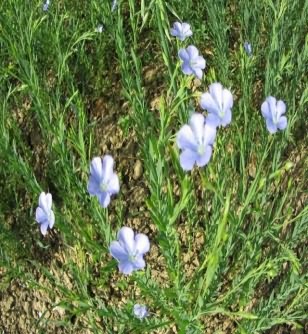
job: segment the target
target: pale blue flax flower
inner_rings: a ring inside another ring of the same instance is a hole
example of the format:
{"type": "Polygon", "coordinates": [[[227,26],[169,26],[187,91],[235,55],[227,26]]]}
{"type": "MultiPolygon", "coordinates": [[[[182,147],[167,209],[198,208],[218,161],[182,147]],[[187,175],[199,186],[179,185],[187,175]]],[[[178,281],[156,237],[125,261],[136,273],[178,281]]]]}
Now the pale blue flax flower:
{"type": "Polygon", "coordinates": [[[117,174],[113,172],[113,166],[114,162],[113,158],[109,155],[104,155],[103,159],[99,157],[95,157],[92,161],[90,167],[90,176],[88,184],[88,192],[93,196],[97,196],[98,199],[102,207],[106,208],[110,202],[111,195],[117,194],[119,191],[119,180],[117,174]]]}
{"type": "Polygon", "coordinates": [[[252,48],[251,44],[247,41],[245,41],[244,44],[244,49],[247,55],[250,56],[252,55],[252,48]]]}
{"type": "Polygon", "coordinates": [[[217,127],[220,126],[226,127],[231,121],[232,117],[231,109],[233,105],[233,97],[230,91],[222,86],[220,83],[214,83],[209,86],[209,91],[201,95],[200,106],[209,113],[206,119],[207,124],[217,127]]]}
{"type": "Polygon", "coordinates": [[[185,23],[175,22],[170,30],[170,34],[175,37],[176,37],[180,40],[183,41],[188,37],[192,36],[191,26],[187,23],[185,23]]]}
{"type": "Polygon", "coordinates": [[[142,319],[143,319],[149,315],[147,314],[149,314],[146,306],[145,305],[135,304],[133,308],[133,313],[135,317],[141,320],[142,319]]]}
{"type": "Polygon", "coordinates": [[[50,0],[46,0],[46,1],[43,5],[43,11],[47,11],[49,8],[50,4],[50,0]]]}
{"type": "Polygon", "coordinates": [[[41,233],[45,236],[47,232],[48,226],[50,230],[53,226],[55,222],[55,218],[54,213],[52,209],[52,195],[49,193],[42,192],[39,197],[39,205],[36,210],[36,220],[40,225],[40,227],[41,233]]]}
{"type": "Polygon", "coordinates": [[[96,32],[101,33],[104,31],[104,26],[101,24],[99,24],[95,30],[96,32]]]}
{"type": "Polygon", "coordinates": [[[205,69],[206,64],[205,60],[201,55],[200,57],[198,49],[195,46],[191,45],[186,48],[187,49],[184,48],[180,49],[178,55],[179,57],[182,61],[182,69],[183,73],[187,75],[191,75],[192,74],[196,76],[197,78],[202,79],[203,74],[203,70],[205,69]]]}
{"type": "Polygon", "coordinates": [[[276,133],[278,129],[280,130],[284,130],[287,126],[287,118],[282,114],[285,114],[286,110],[286,104],[281,100],[277,101],[275,97],[270,96],[266,98],[266,100],[262,103],[261,110],[262,114],[266,121],[266,125],[268,130],[271,134],[276,133]]]}
{"type": "Polygon", "coordinates": [[[115,11],[115,10],[117,6],[117,0],[113,0],[112,2],[111,9],[112,12],[115,11]]]}
{"type": "Polygon", "coordinates": [[[185,124],[179,131],[176,139],[177,145],[182,151],[180,155],[180,164],[183,170],[187,171],[192,170],[195,163],[197,166],[202,167],[209,163],[212,153],[212,147],[214,143],[216,135],[216,128],[205,123],[205,119],[203,115],[199,113],[193,113],[189,121],[189,124],[185,124]]]}
{"type": "Polygon", "coordinates": [[[149,240],[147,236],[143,234],[138,234],[134,235],[134,231],[128,227],[122,227],[118,233],[118,241],[112,241],[110,247],[110,252],[113,257],[118,261],[118,267],[120,272],[126,275],[130,275],[133,271],[145,268],[145,262],[143,258],[144,254],[148,252],[150,248],[150,244],[149,240]]]}

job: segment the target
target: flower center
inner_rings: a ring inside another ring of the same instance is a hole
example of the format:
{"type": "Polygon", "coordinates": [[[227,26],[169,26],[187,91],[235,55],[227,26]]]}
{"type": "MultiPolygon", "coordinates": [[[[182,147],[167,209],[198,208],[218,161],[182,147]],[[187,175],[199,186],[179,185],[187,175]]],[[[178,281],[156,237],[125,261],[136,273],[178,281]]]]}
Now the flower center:
{"type": "Polygon", "coordinates": [[[196,60],[190,60],[190,67],[194,67],[198,65],[196,64],[198,64],[196,60]]]}
{"type": "Polygon", "coordinates": [[[129,254],[128,258],[131,263],[134,263],[135,262],[137,257],[137,253],[129,253],[129,254]]]}
{"type": "Polygon", "coordinates": [[[222,110],[220,110],[218,114],[221,119],[225,116],[225,112],[222,110]]]}
{"type": "Polygon", "coordinates": [[[106,184],[103,180],[102,182],[101,182],[99,187],[102,192],[106,192],[108,188],[107,182],[106,184]]]}
{"type": "Polygon", "coordinates": [[[200,144],[199,145],[197,149],[197,152],[199,156],[201,156],[205,153],[205,149],[204,145],[200,144]]]}
{"type": "Polygon", "coordinates": [[[279,113],[275,112],[273,114],[273,123],[276,125],[278,122],[278,114],[279,113]]]}

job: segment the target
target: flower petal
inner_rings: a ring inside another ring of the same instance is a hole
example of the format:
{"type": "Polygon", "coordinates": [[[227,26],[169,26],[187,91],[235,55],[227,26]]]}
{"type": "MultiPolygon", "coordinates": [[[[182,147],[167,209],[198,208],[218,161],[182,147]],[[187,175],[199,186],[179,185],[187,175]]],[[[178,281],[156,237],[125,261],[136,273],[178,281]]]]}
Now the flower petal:
{"type": "Polygon", "coordinates": [[[194,152],[189,149],[185,149],[180,155],[180,164],[183,169],[183,170],[188,171],[192,170],[197,158],[197,153],[194,152]]]}
{"type": "Polygon", "coordinates": [[[39,206],[43,209],[46,214],[47,215],[48,215],[49,209],[49,204],[46,193],[44,192],[42,192],[39,197],[39,206]]]}
{"type": "Polygon", "coordinates": [[[189,62],[190,58],[186,50],[186,49],[183,48],[179,50],[178,55],[181,60],[185,62],[189,62]]]}
{"type": "Polygon", "coordinates": [[[133,263],[134,268],[137,269],[142,269],[144,268],[146,264],[142,256],[138,256],[133,263]]]}
{"type": "Polygon", "coordinates": [[[207,117],[206,118],[206,124],[214,128],[220,126],[221,122],[220,118],[219,117],[216,113],[209,113],[207,117]]]}
{"type": "Polygon", "coordinates": [[[49,193],[47,193],[46,196],[46,202],[48,210],[50,210],[52,206],[52,195],[49,193]]]}
{"type": "Polygon", "coordinates": [[[286,111],[286,105],[282,100],[278,100],[280,101],[277,101],[276,110],[277,108],[277,118],[279,119],[281,115],[283,115],[286,111]]]}
{"type": "Polygon", "coordinates": [[[232,94],[228,89],[224,88],[222,93],[223,103],[223,109],[224,113],[225,113],[233,107],[233,98],[232,94]]]}
{"type": "Polygon", "coordinates": [[[135,249],[138,253],[143,255],[144,254],[148,252],[150,248],[150,243],[148,237],[144,234],[137,234],[135,237],[135,249]]]}
{"type": "Polygon", "coordinates": [[[100,157],[96,157],[92,159],[90,167],[90,174],[91,174],[94,179],[95,177],[96,182],[99,184],[102,182],[103,178],[102,160],[100,157]]]}
{"type": "Polygon", "coordinates": [[[201,80],[202,80],[203,74],[203,73],[202,69],[198,68],[193,68],[193,72],[196,77],[201,80]]]}
{"type": "Polygon", "coordinates": [[[203,126],[203,144],[206,145],[213,145],[214,141],[215,143],[216,133],[216,127],[208,124],[205,124],[204,128],[203,126]]]}
{"type": "Polygon", "coordinates": [[[175,28],[171,28],[170,31],[171,36],[177,37],[178,36],[178,32],[175,28]]]}
{"type": "Polygon", "coordinates": [[[202,143],[202,140],[204,132],[205,119],[203,115],[200,113],[193,113],[189,121],[189,124],[192,130],[192,132],[197,141],[197,146],[202,143]]]}
{"type": "Polygon", "coordinates": [[[270,111],[273,112],[275,109],[276,111],[276,98],[272,96],[268,96],[266,99],[267,103],[268,101],[270,111]]]}
{"type": "Polygon", "coordinates": [[[113,195],[118,193],[120,188],[119,182],[119,178],[118,178],[117,174],[113,173],[113,174],[110,179],[108,183],[108,189],[107,189],[109,193],[113,195]]]}
{"type": "Polygon", "coordinates": [[[272,134],[277,132],[277,127],[273,122],[271,118],[267,118],[269,119],[266,119],[266,124],[268,131],[272,134]]]}
{"type": "Polygon", "coordinates": [[[268,102],[270,114],[270,117],[273,123],[276,119],[277,121],[277,105],[276,98],[271,96],[270,96],[268,97],[267,97],[266,101],[268,102]]]}
{"type": "Polygon", "coordinates": [[[218,106],[217,105],[215,101],[212,96],[211,96],[209,92],[207,92],[201,95],[201,97],[200,104],[201,108],[208,111],[209,112],[218,114],[219,112],[218,106]]]}
{"type": "Polygon", "coordinates": [[[199,167],[203,167],[203,166],[207,165],[210,160],[212,153],[212,147],[208,145],[209,146],[206,146],[205,152],[202,156],[198,156],[196,162],[199,167]]]}
{"type": "Polygon", "coordinates": [[[123,261],[118,264],[119,271],[124,274],[126,275],[130,275],[133,272],[134,268],[132,263],[128,261],[123,261]]]}
{"type": "Polygon", "coordinates": [[[198,56],[196,59],[195,61],[194,59],[194,66],[199,68],[201,69],[205,69],[206,65],[206,61],[205,60],[202,56],[198,56]]]}
{"type": "Polygon", "coordinates": [[[197,48],[195,46],[191,45],[186,48],[188,49],[186,49],[189,56],[190,61],[192,59],[193,59],[197,58],[199,54],[199,52],[197,48]]]}
{"type": "Polygon", "coordinates": [[[283,117],[280,117],[279,122],[278,120],[277,126],[280,130],[284,130],[287,126],[287,118],[285,116],[281,116],[283,117]]]}
{"type": "Polygon", "coordinates": [[[221,111],[223,110],[222,106],[223,92],[223,86],[219,83],[214,83],[209,86],[209,90],[211,95],[219,109],[219,111],[221,111]]]}
{"type": "Polygon", "coordinates": [[[118,233],[118,239],[122,247],[129,253],[134,253],[135,251],[135,245],[134,232],[131,228],[127,227],[122,227],[118,233]]]}
{"type": "Polygon", "coordinates": [[[87,188],[89,193],[91,194],[89,195],[96,195],[100,193],[100,190],[99,183],[98,183],[96,178],[92,175],[91,174],[89,179],[87,188]]]}
{"type": "Polygon", "coordinates": [[[271,113],[269,108],[269,104],[268,104],[267,100],[263,102],[261,106],[261,112],[264,118],[266,119],[271,118],[271,113]]]}
{"type": "Polygon", "coordinates": [[[97,195],[101,206],[104,208],[107,208],[110,202],[110,194],[107,192],[102,192],[97,195]]]}
{"type": "Polygon", "coordinates": [[[182,24],[179,22],[175,22],[173,25],[174,30],[178,31],[176,32],[179,33],[182,29],[182,24]]]}
{"type": "Polygon", "coordinates": [[[231,109],[227,109],[225,112],[224,116],[221,120],[221,125],[224,127],[231,123],[232,117],[231,109]]]}
{"type": "Polygon", "coordinates": [[[105,155],[102,162],[102,165],[103,179],[106,184],[111,178],[113,174],[113,169],[114,159],[109,155],[105,155]]]}
{"type": "Polygon", "coordinates": [[[193,71],[191,67],[188,62],[184,61],[181,67],[182,70],[184,74],[189,75],[193,74],[193,71]]]}
{"type": "Polygon", "coordinates": [[[190,24],[184,22],[183,24],[182,22],[182,30],[186,37],[188,37],[192,35],[191,27],[190,24]]]}
{"type": "Polygon", "coordinates": [[[47,221],[48,219],[48,218],[45,212],[41,207],[37,207],[36,212],[36,221],[39,223],[43,223],[47,221]]]}
{"type": "Polygon", "coordinates": [[[186,124],[179,130],[179,131],[177,135],[176,142],[179,148],[182,149],[189,149],[193,151],[197,149],[197,145],[194,134],[193,133],[191,127],[186,124]]]}
{"type": "Polygon", "coordinates": [[[40,225],[40,230],[43,236],[45,236],[47,233],[48,225],[48,221],[46,221],[46,222],[40,225]]]}
{"type": "Polygon", "coordinates": [[[55,221],[55,216],[53,211],[51,209],[49,219],[49,227],[51,230],[54,225],[55,221]]]}
{"type": "Polygon", "coordinates": [[[123,261],[128,261],[128,255],[124,248],[121,245],[118,241],[112,241],[109,248],[111,254],[114,258],[120,262],[123,261]]]}

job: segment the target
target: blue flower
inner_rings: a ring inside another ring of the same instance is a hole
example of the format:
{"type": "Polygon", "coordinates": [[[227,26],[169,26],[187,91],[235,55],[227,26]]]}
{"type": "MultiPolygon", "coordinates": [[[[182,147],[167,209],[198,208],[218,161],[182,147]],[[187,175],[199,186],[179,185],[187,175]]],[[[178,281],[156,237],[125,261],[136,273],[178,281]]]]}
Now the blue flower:
{"type": "Polygon", "coordinates": [[[245,41],[244,44],[244,49],[247,55],[250,56],[252,55],[252,48],[251,44],[247,41],[245,41]]]}
{"type": "Polygon", "coordinates": [[[271,96],[270,96],[266,98],[266,100],[262,103],[261,110],[262,114],[266,121],[266,125],[268,130],[271,134],[276,133],[278,129],[280,130],[284,130],[287,126],[287,119],[285,116],[281,116],[286,113],[286,104],[281,100],[275,100],[277,99],[271,96]]]}
{"type": "Polygon", "coordinates": [[[180,40],[183,41],[188,37],[192,36],[192,33],[190,25],[188,23],[184,23],[176,22],[173,24],[173,28],[170,29],[170,34],[175,37],[176,37],[180,40]]]}
{"type": "Polygon", "coordinates": [[[179,57],[182,61],[182,69],[183,73],[187,75],[191,75],[192,74],[196,76],[197,78],[202,79],[203,73],[202,69],[205,69],[206,64],[205,59],[201,56],[199,56],[199,52],[197,48],[194,46],[190,45],[185,50],[184,48],[180,49],[178,55],[179,57]]]}
{"type": "Polygon", "coordinates": [[[128,227],[122,227],[118,233],[118,241],[111,242],[110,248],[110,252],[113,257],[118,261],[118,267],[120,272],[126,275],[130,275],[133,271],[145,268],[145,262],[143,258],[144,254],[148,252],[150,248],[150,244],[149,240],[147,236],[143,234],[138,234],[134,235],[134,231],[128,227]]]}
{"type": "Polygon", "coordinates": [[[55,218],[53,210],[51,209],[52,205],[52,195],[49,193],[42,192],[39,197],[39,205],[36,210],[36,220],[40,225],[41,223],[40,227],[41,233],[45,236],[47,232],[48,226],[51,230],[55,222],[55,218]]]}
{"type": "Polygon", "coordinates": [[[111,7],[111,11],[113,12],[116,8],[117,4],[117,0],[113,0],[111,7]]]}
{"type": "Polygon", "coordinates": [[[227,125],[231,122],[232,116],[231,109],[233,105],[233,97],[230,91],[222,86],[220,83],[214,83],[209,86],[209,92],[204,93],[201,97],[200,104],[202,108],[208,111],[208,115],[206,119],[206,123],[216,127],[221,126],[225,127],[227,125]]]}
{"type": "Polygon", "coordinates": [[[135,317],[141,320],[142,319],[146,317],[147,315],[148,317],[148,311],[146,306],[145,305],[135,304],[133,308],[133,312],[135,317]]]}
{"type": "Polygon", "coordinates": [[[46,0],[46,1],[43,5],[43,11],[47,11],[49,9],[50,1],[51,0],[46,0]]]}
{"type": "Polygon", "coordinates": [[[101,24],[99,24],[95,30],[96,32],[101,33],[104,31],[104,26],[101,24]]]}
{"type": "Polygon", "coordinates": [[[119,191],[119,180],[117,175],[113,171],[113,166],[114,162],[113,158],[109,155],[105,155],[103,159],[99,157],[95,157],[92,161],[90,167],[90,176],[88,184],[88,192],[92,195],[97,197],[102,207],[106,208],[109,204],[111,195],[117,194],[119,191]]]}
{"type": "Polygon", "coordinates": [[[205,119],[203,115],[199,113],[194,113],[191,117],[188,125],[184,125],[179,131],[177,135],[176,141],[178,146],[182,151],[180,155],[180,164],[184,171],[188,171],[192,169],[195,163],[200,167],[207,165],[212,155],[212,146],[215,140],[216,134],[216,128],[209,125],[205,123],[205,119]]]}

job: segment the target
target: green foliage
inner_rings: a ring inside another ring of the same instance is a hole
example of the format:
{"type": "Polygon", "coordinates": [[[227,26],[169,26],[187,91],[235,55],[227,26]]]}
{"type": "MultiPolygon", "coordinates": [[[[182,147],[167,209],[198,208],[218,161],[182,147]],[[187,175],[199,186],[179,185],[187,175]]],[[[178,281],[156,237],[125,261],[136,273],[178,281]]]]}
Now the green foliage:
{"type": "MultiPolygon", "coordinates": [[[[113,13],[109,1],[52,1],[49,11],[43,13],[41,1],[31,6],[20,0],[7,0],[0,3],[0,117],[0,261],[1,289],[5,289],[14,278],[39,291],[43,291],[55,301],[54,306],[66,310],[63,320],[53,320],[55,327],[75,331],[87,328],[92,333],[162,333],[175,326],[179,333],[205,333],[209,317],[223,317],[234,323],[234,333],[262,333],[280,324],[302,328],[307,312],[307,245],[308,207],[304,205],[305,187],[304,170],[308,168],[308,162],[299,158],[307,148],[307,88],[308,40],[305,36],[308,13],[308,3],[299,0],[229,1],[120,1],[113,13]],[[117,115],[117,107],[112,110],[126,136],[136,136],[138,157],[142,160],[144,171],[143,182],[148,194],[144,200],[149,219],[143,224],[155,224],[151,245],[157,245],[166,275],[164,283],[153,276],[155,262],[149,262],[145,271],[135,273],[130,277],[115,276],[116,262],[110,259],[108,247],[119,227],[124,226],[132,215],[123,195],[118,196],[110,211],[102,209],[95,199],[90,199],[86,190],[89,162],[93,156],[106,154],[99,148],[100,140],[96,130],[97,120],[92,114],[96,100],[104,95],[113,96],[127,107],[127,114],[117,115]],[[213,81],[219,81],[231,89],[235,97],[232,123],[227,129],[220,129],[210,164],[203,169],[184,174],[179,165],[178,153],[174,143],[175,134],[198,105],[199,96],[213,81]],[[260,113],[260,105],[268,94],[284,100],[287,105],[288,129],[284,132],[269,136],[260,113]],[[207,62],[205,77],[199,88],[193,79],[182,76],[177,56],[178,48],[191,44],[197,45],[207,62]],[[41,238],[33,217],[39,193],[43,190],[52,192],[55,204],[56,225],[49,238],[41,238]],[[194,34],[188,44],[178,42],[169,35],[170,24],[179,19],[191,23],[194,34]],[[141,299],[149,306],[150,316],[142,322],[132,316],[132,306],[141,299]],[[164,82],[158,87],[148,86],[144,70],[149,65],[158,69],[156,76],[164,82]],[[55,269],[52,264],[53,255],[60,248],[66,259],[55,269]],[[198,267],[187,271],[184,259],[189,253],[198,261],[198,267]],[[113,298],[111,284],[126,297],[126,303],[108,300],[113,298]],[[248,39],[252,45],[253,57],[246,56],[242,45],[248,39]],[[66,273],[73,284],[69,288],[62,279],[66,273]],[[45,279],[43,284],[36,279],[35,272],[40,272],[45,279]],[[159,103],[153,110],[151,102],[156,93],[159,103]],[[200,230],[204,243],[198,247],[197,234],[200,230]],[[104,25],[103,34],[94,31],[99,23],[104,25]],[[45,262],[39,254],[43,254],[50,260],[45,262]]],[[[44,313],[35,326],[45,334],[48,323],[44,313]]]]}

